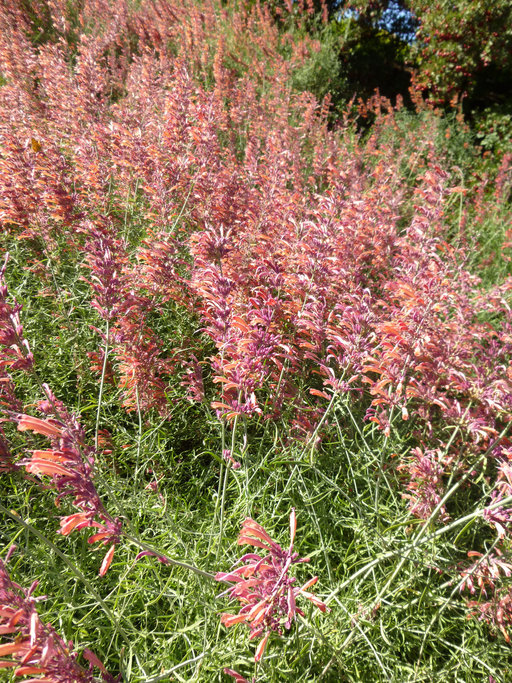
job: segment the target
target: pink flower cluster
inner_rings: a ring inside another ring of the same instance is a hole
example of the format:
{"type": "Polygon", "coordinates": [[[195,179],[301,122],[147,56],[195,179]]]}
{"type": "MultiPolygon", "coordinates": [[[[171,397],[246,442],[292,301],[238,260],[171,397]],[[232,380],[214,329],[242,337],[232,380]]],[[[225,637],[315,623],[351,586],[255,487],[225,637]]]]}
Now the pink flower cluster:
{"type": "Polygon", "coordinates": [[[255,652],[255,660],[259,661],[262,657],[271,632],[282,633],[283,627],[289,629],[297,614],[304,616],[304,612],[297,606],[296,601],[299,596],[307,598],[324,613],[328,610],[325,603],[307,590],[317,582],[318,577],[312,578],[300,587],[296,586],[296,579],[288,574],[294,564],[309,562],[309,558],[300,558],[293,548],[296,529],[296,510],[292,509],[290,516],[290,545],[286,551],[271,538],[261,525],[248,517],[244,522],[238,540],[239,545],[247,544],[264,550],[266,554],[248,553],[240,558],[241,565],[226,573],[220,572],[216,574],[215,580],[235,584],[221,595],[228,594],[239,601],[241,608],[238,614],[224,613],[221,617],[221,622],[228,627],[238,623],[248,624],[250,631],[250,640],[263,636],[255,652]]]}
{"type": "Polygon", "coordinates": [[[0,347],[2,347],[2,356],[0,364],[0,368],[9,367],[13,370],[20,369],[28,369],[32,367],[33,361],[33,356],[28,343],[23,334],[23,328],[19,316],[22,306],[15,301],[11,305],[7,300],[8,289],[4,279],[5,270],[8,262],[9,255],[7,253],[3,265],[0,269],[0,347]]]}
{"type": "MultiPolygon", "coordinates": [[[[409,480],[407,487],[408,493],[401,494],[408,500],[410,510],[413,515],[422,519],[428,519],[440,502],[444,491],[443,480],[444,469],[442,464],[443,460],[442,453],[438,450],[423,450],[418,447],[413,449],[410,458],[398,465],[398,470],[405,471],[409,480]]],[[[441,520],[445,521],[449,518],[444,504],[439,511],[439,516],[441,520]]]]}
{"type": "Polygon", "coordinates": [[[119,680],[108,674],[103,664],[93,652],[87,649],[83,651],[83,657],[89,661],[89,668],[85,669],[77,663],[78,654],[74,651],[72,642],[65,642],[50,624],[46,624],[41,621],[36,608],[36,602],[42,599],[32,596],[39,582],[34,582],[29,589],[23,589],[11,580],[4,563],[0,559],[0,635],[8,640],[0,644],[0,669],[13,668],[15,676],[31,676],[25,683],[94,683],[93,668],[99,668],[103,679],[106,683],[114,683],[119,680]]]}
{"type": "MultiPolygon", "coordinates": [[[[14,299],[9,303],[8,289],[5,279],[5,273],[9,258],[9,254],[7,253],[0,271],[0,412],[21,410],[22,405],[15,393],[15,386],[11,375],[8,371],[21,370],[28,371],[32,369],[34,360],[28,341],[24,337],[20,316],[22,306],[14,299]]],[[[0,472],[12,470],[17,467],[6,441],[4,432],[1,425],[8,418],[0,418],[0,472]]]]}
{"type": "Polygon", "coordinates": [[[491,508],[490,506],[485,509],[484,514],[484,519],[494,526],[500,539],[505,539],[512,526],[512,506],[509,502],[509,507],[500,506],[495,505],[501,501],[512,496],[512,448],[502,448],[500,451],[500,457],[497,458],[498,470],[495,487],[491,494],[492,503],[496,504],[491,508]]]}
{"type": "Polygon", "coordinates": [[[46,385],[45,388],[47,399],[40,403],[40,410],[45,414],[54,416],[45,420],[24,414],[15,416],[19,431],[29,431],[46,436],[50,440],[51,449],[33,450],[30,459],[21,462],[28,473],[50,477],[53,486],[58,493],[56,500],[57,506],[63,497],[72,496],[74,505],[81,511],[60,518],[60,533],[67,537],[74,529],[94,528],[96,532],[87,539],[90,544],[97,542],[103,545],[111,545],[101,564],[99,573],[102,577],[107,571],[112,561],[115,548],[120,539],[122,524],[118,518],[112,518],[103,505],[94,484],[94,449],[86,444],[85,434],[76,417],[68,412],[61,402],[57,399],[46,385]]]}

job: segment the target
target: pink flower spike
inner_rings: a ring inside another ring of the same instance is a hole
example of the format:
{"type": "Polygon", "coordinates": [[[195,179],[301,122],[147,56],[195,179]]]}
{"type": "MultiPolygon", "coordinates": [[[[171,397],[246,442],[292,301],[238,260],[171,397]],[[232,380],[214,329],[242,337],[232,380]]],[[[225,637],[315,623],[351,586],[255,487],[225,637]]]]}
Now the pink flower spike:
{"type": "MultiPolygon", "coordinates": [[[[57,495],[54,503],[58,506],[64,497],[71,496],[77,512],[63,517],[60,522],[60,535],[67,536],[76,530],[93,527],[98,531],[87,540],[90,545],[96,542],[114,546],[119,543],[123,524],[120,519],[112,517],[105,508],[98,494],[94,481],[94,473],[95,449],[87,444],[84,430],[79,423],[78,416],[69,412],[62,402],[58,400],[47,385],[42,385],[47,398],[38,404],[39,409],[47,419],[41,419],[25,414],[18,414],[12,418],[17,424],[20,431],[31,431],[50,438],[52,448],[44,450],[33,450],[31,458],[21,461],[27,472],[51,478],[50,487],[56,491],[57,495]]],[[[100,568],[100,576],[104,575],[110,566],[114,550],[112,546],[107,553],[100,568]]]]}
{"type": "Polygon", "coordinates": [[[228,627],[237,623],[245,622],[250,630],[249,640],[263,637],[256,651],[256,662],[261,659],[271,630],[283,635],[283,628],[290,629],[296,616],[304,614],[296,604],[297,595],[302,595],[311,601],[323,612],[327,611],[327,606],[315,596],[305,591],[319,579],[315,577],[306,582],[301,588],[296,587],[296,579],[288,574],[293,565],[307,561],[293,552],[293,541],[295,537],[296,519],[294,509],[290,516],[290,532],[292,541],[288,550],[284,550],[279,544],[272,540],[266,531],[252,519],[247,518],[244,523],[238,540],[239,544],[247,543],[264,549],[267,555],[261,556],[256,553],[247,553],[237,562],[244,564],[228,572],[217,572],[215,579],[233,585],[218,597],[228,594],[240,603],[239,615],[221,614],[221,623],[228,627]]]}
{"type": "Polygon", "coordinates": [[[93,665],[87,670],[77,663],[77,653],[73,651],[73,643],[64,641],[50,624],[43,622],[39,617],[35,605],[42,597],[32,597],[35,581],[29,589],[22,588],[13,582],[8,574],[4,564],[0,559],[0,635],[9,637],[7,642],[0,644],[0,668],[15,668],[15,676],[38,676],[27,679],[26,683],[87,683],[94,683],[98,680],[93,673],[93,666],[99,667],[103,680],[107,683],[119,683],[120,678],[116,679],[108,673],[103,665],[95,655],[86,650],[83,656],[93,665]]]}

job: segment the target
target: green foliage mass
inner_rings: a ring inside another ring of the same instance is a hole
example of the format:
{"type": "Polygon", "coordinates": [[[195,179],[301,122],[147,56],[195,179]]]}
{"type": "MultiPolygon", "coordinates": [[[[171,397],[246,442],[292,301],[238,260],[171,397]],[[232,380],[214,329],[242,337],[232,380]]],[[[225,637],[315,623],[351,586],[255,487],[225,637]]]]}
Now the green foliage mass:
{"type": "Polygon", "coordinates": [[[472,0],[454,3],[449,0],[434,2],[426,0],[338,0],[324,4],[330,12],[328,28],[319,29],[323,3],[316,3],[317,19],[306,24],[323,45],[315,79],[312,74],[297,79],[297,85],[323,96],[329,88],[336,104],[353,96],[367,98],[376,88],[382,94],[393,99],[399,94],[410,107],[409,88],[434,104],[448,110],[451,102],[462,102],[465,115],[473,125],[484,150],[491,150],[497,145],[506,146],[512,132],[509,119],[512,103],[512,6],[509,0],[497,0],[491,3],[472,0]],[[332,42],[335,34],[338,43],[332,42]]]}

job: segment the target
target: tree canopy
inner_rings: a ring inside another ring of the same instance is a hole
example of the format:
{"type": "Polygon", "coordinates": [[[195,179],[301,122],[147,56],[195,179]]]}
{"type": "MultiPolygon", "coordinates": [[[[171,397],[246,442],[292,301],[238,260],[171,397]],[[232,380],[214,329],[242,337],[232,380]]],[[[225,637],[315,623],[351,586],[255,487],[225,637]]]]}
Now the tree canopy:
{"type": "Polygon", "coordinates": [[[457,2],[446,0],[302,0],[293,4],[287,0],[284,4],[296,10],[297,14],[321,16],[336,28],[339,38],[339,58],[348,81],[348,89],[364,97],[376,88],[388,96],[406,93],[410,84],[428,100],[437,105],[446,106],[455,99],[465,101],[466,111],[481,110],[489,107],[510,109],[512,105],[510,86],[512,79],[512,3],[508,0],[464,0],[457,2]]]}

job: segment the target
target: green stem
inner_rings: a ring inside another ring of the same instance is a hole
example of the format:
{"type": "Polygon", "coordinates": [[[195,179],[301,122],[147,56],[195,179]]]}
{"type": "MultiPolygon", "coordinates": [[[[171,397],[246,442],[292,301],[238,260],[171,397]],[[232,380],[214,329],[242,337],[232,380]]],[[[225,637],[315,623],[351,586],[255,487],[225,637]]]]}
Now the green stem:
{"type": "MultiPolygon", "coordinates": [[[[219,542],[217,547],[216,560],[217,562],[223,535],[224,527],[225,501],[229,471],[229,466],[225,464],[224,478],[222,488],[222,492],[220,504],[220,512],[219,535],[219,542]]],[[[231,445],[231,456],[233,455],[235,443],[236,432],[238,419],[238,415],[236,415],[234,420],[232,432],[231,445]]]]}
{"type": "Polygon", "coordinates": [[[109,347],[109,321],[107,318],[106,325],[106,337],[105,342],[104,355],[100,385],[98,400],[98,404],[96,417],[95,434],[95,451],[98,452],[98,441],[99,425],[103,391],[108,357],[109,347]]]}
{"type": "Polygon", "coordinates": [[[164,564],[168,564],[188,570],[199,576],[212,580],[216,580],[214,575],[208,572],[202,570],[188,563],[174,559],[155,549],[151,546],[142,541],[136,537],[126,533],[123,533],[124,538],[130,541],[135,545],[144,550],[149,552],[153,555],[162,560],[164,564]]]}
{"type": "MultiPolygon", "coordinates": [[[[408,548],[407,557],[409,556],[412,550],[447,533],[455,528],[483,515],[486,510],[490,510],[512,503],[512,495],[504,498],[489,505],[484,508],[480,508],[469,514],[456,520],[450,524],[425,537],[420,534],[416,537],[408,548]]],[[[396,550],[385,553],[374,559],[359,569],[341,584],[330,594],[326,600],[327,604],[339,593],[361,575],[368,573],[371,569],[385,560],[404,554],[404,549],[401,548],[396,550]]],[[[427,523],[424,528],[429,526],[427,523]]],[[[402,566],[403,562],[399,564],[402,566]]]]}
{"type": "Polygon", "coordinates": [[[464,574],[459,582],[453,589],[451,593],[442,606],[432,618],[424,634],[417,660],[417,666],[419,666],[427,640],[432,628],[443,612],[449,605],[452,598],[461,590],[464,583],[476,572],[479,567],[494,549],[501,538],[498,537],[484,555],[481,556],[469,574],[464,574]]]}
{"type": "Polygon", "coordinates": [[[137,450],[136,456],[135,477],[135,487],[138,486],[141,449],[142,433],[143,429],[142,420],[142,415],[140,406],[138,386],[136,384],[135,390],[137,410],[138,420],[137,450]]]}
{"type": "Polygon", "coordinates": [[[156,683],[165,680],[169,680],[170,675],[179,669],[199,661],[206,656],[207,652],[202,652],[197,656],[180,663],[168,670],[164,673],[152,678],[145,679],[145,683],[156,683]]]}

